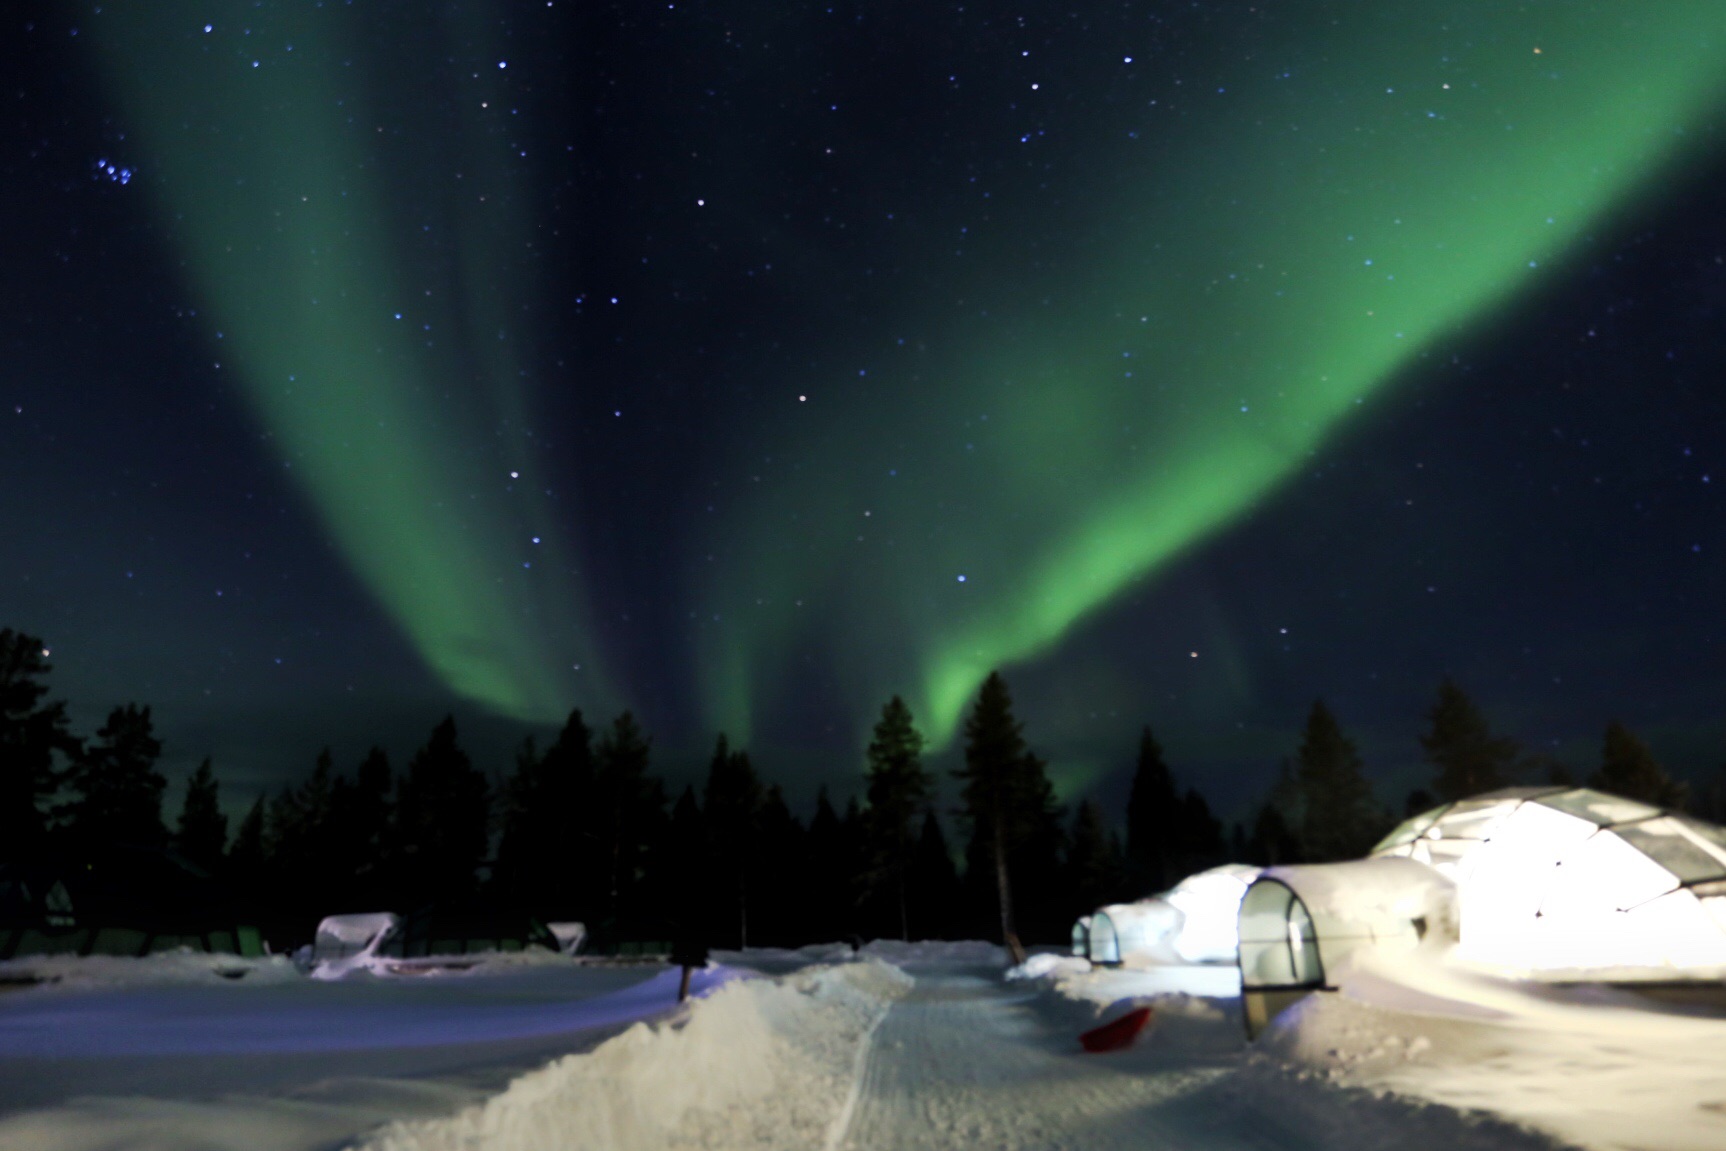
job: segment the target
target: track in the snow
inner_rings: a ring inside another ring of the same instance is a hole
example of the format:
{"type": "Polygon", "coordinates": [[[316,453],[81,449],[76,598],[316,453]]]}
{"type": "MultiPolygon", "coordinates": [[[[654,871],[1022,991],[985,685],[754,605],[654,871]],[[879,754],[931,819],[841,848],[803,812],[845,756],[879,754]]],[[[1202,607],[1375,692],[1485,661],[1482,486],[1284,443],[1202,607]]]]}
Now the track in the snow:
{"type": "Polygon", "coordinates": [[[1160,1038],[1153,1032],[1137,1051],[1115,1055],[1085,1055],[1065,1023],[1040,1012],[1036,994],[982,974],[920,974],[911,995],[895,1004],[874,1034],[854,1112],[838,1145],[848,1151],[913,1151],[936,1148],[986,1148],[995,1151],[1103,1151],[1162,1148],[1274,1151],[1348,1151],[1433,1148],[1520,1151],[1558,1146],[1548,1139],[1499,1122],[1338,1089],[1316,1079],[1298,1077],[1252,1055],[1220,1027],[1182,1028],[1160,1038]]]}

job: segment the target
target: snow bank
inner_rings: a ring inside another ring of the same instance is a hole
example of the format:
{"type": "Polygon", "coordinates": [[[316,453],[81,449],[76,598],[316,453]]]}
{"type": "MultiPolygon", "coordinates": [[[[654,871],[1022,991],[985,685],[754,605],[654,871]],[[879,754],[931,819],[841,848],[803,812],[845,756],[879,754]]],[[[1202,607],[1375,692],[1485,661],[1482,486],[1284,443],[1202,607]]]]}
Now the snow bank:
{"type": "Polygon", "coordinates": [[[251,985],[300,981],[302,977],[289,959],[281,956],[246,958],[231,954],[203,952],[182,948],[141,957],[54,955],[29,956],[0,962],[0,983],[38,984],[38,990],[64,989],[82,991],[123,987],[240,983],[251,985]]]}
{"type": "Polygon", "coordinates": [[[1090,961],[1080,957],[1055,953],[1038,953],[1028,957],[1025,963],[1009,969],[1004,975],[1007,981],[1033,980],[1062,975],[1088,975],[1093,969],[1090,961]]]}
{"type": "Polygon", "coordinates": [[[892,1001],[906,993],[913,980],[886,963],[867,961],[805,970],[779,981],[751,980],[732,982],[692,1006],[684,1018],[655,1025],[638,1024],[586,1054],[565,1057],[515,1080],[503,1093],[442,1120],[391,1123],[364,1145],[367,1151],[456,1151],[483,1146],[488,1151],[531,1151],[555,1145],[625,1151],[667,1148],[808,1148],[826,1145],[841,1128],[857,1079],[860,1052],[892,1001]]]}
{"type": "Polygon", "coordinates": [[[1503,1117],[1584,1147],[1644,1151],[1718,1151],[1726,1141],[1726,1019],[1657,1007],[1628,993],[1600,987],[1561,989],[1530,982],[1492,979],[1416,953],[1391,962],[1363,957],[1345,973],[1340,992],[1311,996],[1282,1013],[1256,1046],[1263,1054],[1341,1084],[1503,1117]]]}

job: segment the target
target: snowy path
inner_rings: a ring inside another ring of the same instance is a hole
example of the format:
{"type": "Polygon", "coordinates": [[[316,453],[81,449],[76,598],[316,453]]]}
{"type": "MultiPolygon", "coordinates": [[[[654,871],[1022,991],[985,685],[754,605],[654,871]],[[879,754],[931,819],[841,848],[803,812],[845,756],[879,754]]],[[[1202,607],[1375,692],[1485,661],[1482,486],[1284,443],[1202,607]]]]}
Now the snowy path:
{"type": "Polygon", "coordinates": [[[853,1151],[913,1151],[924,1148],[1050,1149],[1179,1148],[1268,1151],[1361,1151],[1378,1148],[1515,1151],[1558,1146],[1548,1139],[1486,1118],[1375,1097],[1367,1092],[1335,1088],[1315,1077],[1297,1075],[1248,1052],[1226,1019],[1167,1017],[1136,1051],[1112,1055],[1085,1055],[1077,1049],[1073,1019],[1054,1016],[1034,990],[981,974],[921,973],[911,995],[894,1004],[873,1037],[854,1114],[837,1146],[853,1151]]]}

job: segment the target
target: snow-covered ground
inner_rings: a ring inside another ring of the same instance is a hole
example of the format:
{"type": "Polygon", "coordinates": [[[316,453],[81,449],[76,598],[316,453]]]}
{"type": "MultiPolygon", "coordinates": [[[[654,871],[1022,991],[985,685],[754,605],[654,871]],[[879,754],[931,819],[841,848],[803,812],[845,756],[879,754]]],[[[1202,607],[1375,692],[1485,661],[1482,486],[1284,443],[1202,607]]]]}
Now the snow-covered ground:
{"type": "MultiPolygon", "coordinates": [[[[31,960],[32,971],[59,981],[0,994],[0,1147],[8,1151],[91,1151],[126,1148],[224,1148],[297,1151],[340,1146],[396,1118],[445,1115],[498,1093],[517,1077],[569,1052],[591,1049],[636,1021],[675,1012],[677,973],[656,965],[606,967],[555,957],[504,957],[461,974],[322,982],[305,978],[282,962],[257,961],[237,980],[217,974],[206,956],[164,955],[141,959],[31,960]]],[[[709,990],[737,974],[720,967],[698,975],[697,991],[709,990]]],[[[227,956],[219,970],[233,972],[244,964],[227,956]]]]}
{"type": "Polygon", "coordinates": [[[140,1151],[157,1148],[406,1151],[698,1148],[901,1149],[984,1146],[1009,1151],[1062,1147],[1514,1151],[1564,1147],[1686,1151],[1726,1147],[1726,1022],[1598,992],[1541,990],[1403,955],[1393,966],[1359,964],[1342,978],[1342,991],[1305,1000],[1250,1046],[1241,1031],[1236,971],[1220,965],[1106,971],[1048,954],[1004,980],[1005,956],[988,944],[878,945],[729,953],[698,982],[704,999],[675,1008],[675,971],[543,961],[488,965],[460,975],[316,982],[267,963],[237,980],[184,959],[88,967],[64,960],[60,983],[0,995],[0,1146],[10,1151],[140,1151]],[[1079,1032],[1145,1001],[1157,1008],[1153,1024],[1132,1051],[1090,1056],[1076,1043],[1079,1032]]]}
{"type": "Polygon", "coordinates": [[[1586,986],[1559,988],[1499,979],[1450,967],[1419,953],[1373,964],[1368,956],[1340,978],[1341,991],[1307,999],[1286,1012],[1259,1043],[1267,1055],[1319,1070],[1335,1081],[1420,1098],[1453,1107],[1489,1111],[1535,1127],[1581,1146],[1642,1151],[1719,1151],[1726,1146],[1726,1016],[1659,1004],[1626,991],[1586,986]]]}

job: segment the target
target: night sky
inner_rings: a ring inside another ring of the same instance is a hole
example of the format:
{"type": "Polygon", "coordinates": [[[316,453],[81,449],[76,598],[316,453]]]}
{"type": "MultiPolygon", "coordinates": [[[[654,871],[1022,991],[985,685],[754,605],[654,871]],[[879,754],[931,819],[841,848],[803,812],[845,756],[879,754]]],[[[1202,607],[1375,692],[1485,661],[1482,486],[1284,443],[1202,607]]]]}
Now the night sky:
{"type": "Polygon", "coordinates": [[[232,805],[305,772],[325,743],[350,767],[375,740],[402,757],[450,710],[486,769],[578,705],[595,721],[634,708],[674,782],[695,776],[719,728],[803,803],[821,780],[849,792],[881,702],[902,692],[947,764],[956,725],[984,673],[999,666],[1064,796],[1120,795],[1141,724],[1155,727],[1177,772],[1234,814],[1262,790],[1320,694],[1360,743],[1387,805],[1422,778],[1417,736],[1441,675],[1453,675],[1501,729],[1587,773],[1608,719],[1623,719],[1680,775],[1709,780],[1726,760],[1726,14],[1718,0],[1098,3],[494,2],[23,0],[0,24],[0,623],[41,635],[83,732],[120,701],[152,703],[175,780],[212,754],[232,805]]]}

